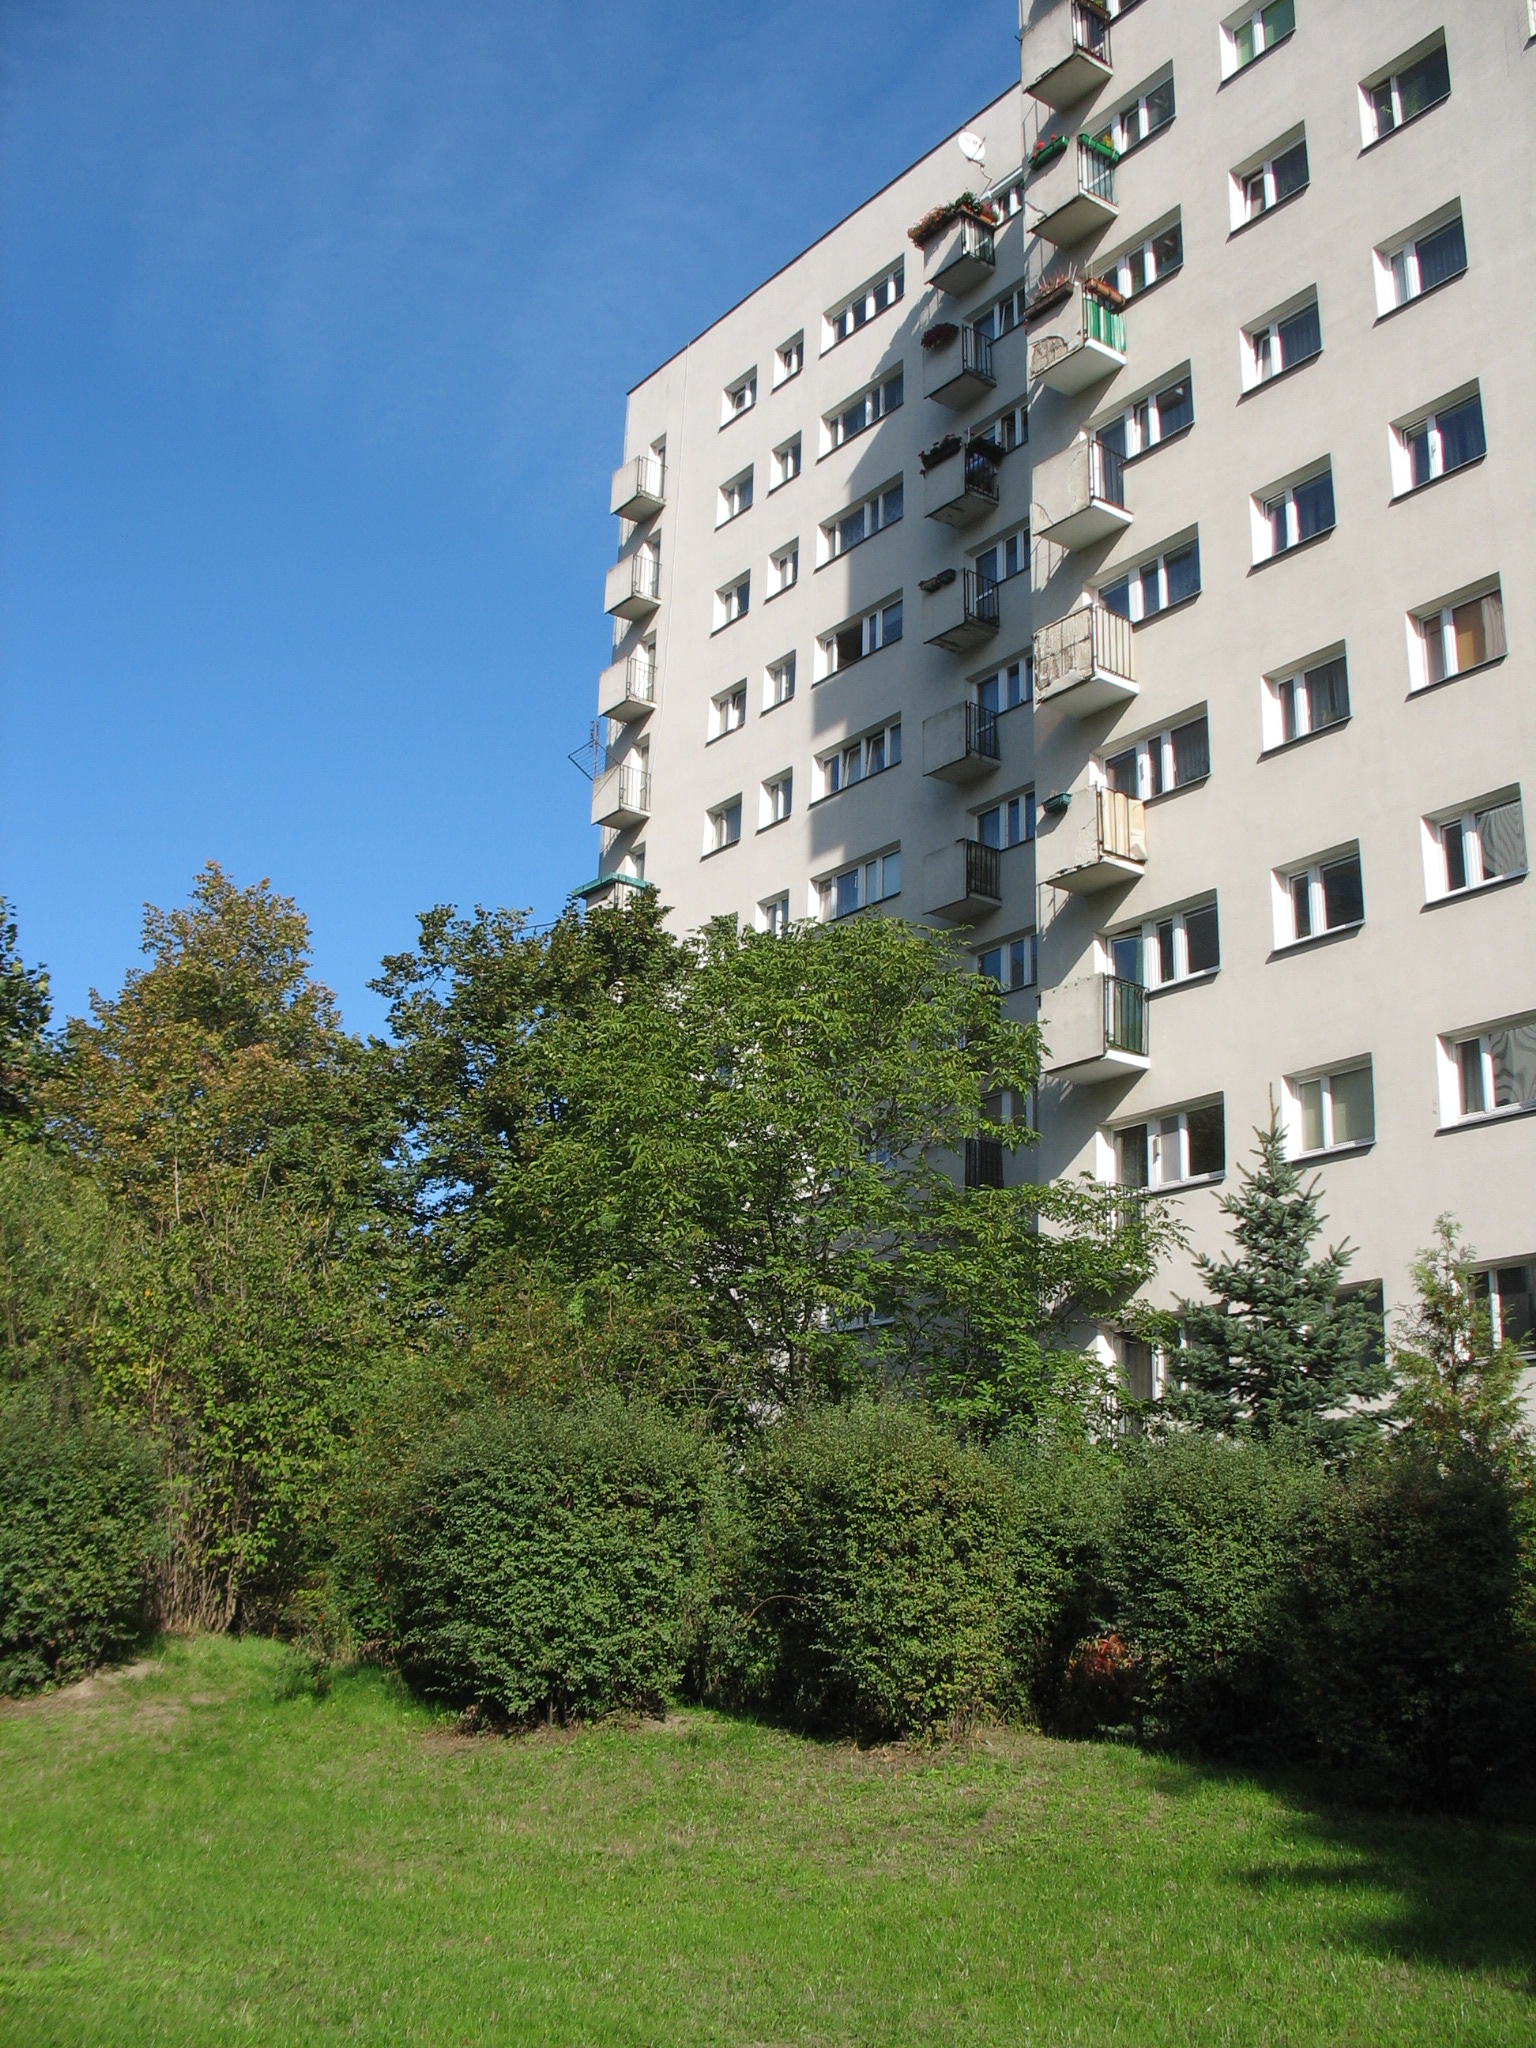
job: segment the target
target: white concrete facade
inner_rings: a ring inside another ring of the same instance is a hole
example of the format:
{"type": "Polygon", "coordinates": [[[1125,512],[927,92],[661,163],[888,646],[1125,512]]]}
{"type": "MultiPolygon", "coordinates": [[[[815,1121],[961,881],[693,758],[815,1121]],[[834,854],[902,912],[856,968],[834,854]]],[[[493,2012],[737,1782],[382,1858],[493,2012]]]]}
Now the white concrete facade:
{"type": "MultiPolygon", "coordinates": [[[[1353,1277],[1404,1303],[1411,1260],[1444,1210],[1465,1226],[1512,1330],[1523,1326],[1536,1259],[1536,899],[1523,848],[1536,780],[1536,57],[1529,0],[1450,8],[1441,0],[1282,1],[1235,16],[1185,0],[1141,0],[1107,18],[1070,0],[1023,0],[1020,79],[967,125],[987,146],[981,174],[946,140],[631,392],[613,508],[629,511],[607,597],[616,643],[600,689],[612,764],[593,789],[604,875],[642,870],[686,930],[721,912],[759,923],[868,907],[956,926],[1052,1047],[1027,1171],[1173,1184],[1196,1251],[1226,1242],[1217,1204],[1275,1098],[1321,1179],[1329,1236],[1354,1240],[1353,1277]],[[960,217],[914,245],[919,218],[987,180],[1001,220],[991,234],[960,217]]],[[[1169,1298],[1192,1284],[1180,1262],[1159,1288],[1169,1298]]]]}

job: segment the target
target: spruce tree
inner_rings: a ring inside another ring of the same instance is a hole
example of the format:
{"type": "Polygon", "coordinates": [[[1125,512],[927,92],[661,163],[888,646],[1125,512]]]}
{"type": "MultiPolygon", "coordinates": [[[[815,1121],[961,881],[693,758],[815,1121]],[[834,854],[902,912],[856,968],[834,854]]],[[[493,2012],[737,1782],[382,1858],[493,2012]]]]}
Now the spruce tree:
{"type": "Polygon", "coordinates": [[[1270,1129],[1256,1131],[1258,1165],[1241,1169],[1241,1186],[1221,1201],[1238,1247],[1236,1256],[1198,1257],[1196,1266],[1212,1300],[1180,1305],[1185,1342],[1172,1366],[1179,1383],[1164,1404],[1169,1415],[1211,1432],[1268,1439],[1282,1430],[1303,1434],[1328,1453],[1379,1427],[1379,1418],[1361,1405],[1376,1402],[1389,1388],[1379,1313],[1368,1297],[1340,1296],[1341,1280],[1354,1252],[1346,1239],[1315,1259],[1310,1250],[1325,1220],[1318,1211],[1316,1179],[1306,1184],[1286,1153],[1278,1117],[1272,1108],[1270,1129]]]}
{"type": "Polygon", "coordinates": [[[1420,1254],[1413,1267],[1417,1299],[1392,1350],[1396,1389],[1392,1419],[1405,1427],[1410,1440],[1424,1444],[1444,1460],[1460,1450],[1515,1463],[1530,1453],[1529,1437],[1523,1426],[1519,1386],[1524,1367],[1515,1345],[1506,1340],[1494,1344],[1490,1306],[1472,1265],[1472,1248],[1464,1244],[1454,1218],[1444,1214],[1437,1219],[1434,1245],[1420,1254]]]}

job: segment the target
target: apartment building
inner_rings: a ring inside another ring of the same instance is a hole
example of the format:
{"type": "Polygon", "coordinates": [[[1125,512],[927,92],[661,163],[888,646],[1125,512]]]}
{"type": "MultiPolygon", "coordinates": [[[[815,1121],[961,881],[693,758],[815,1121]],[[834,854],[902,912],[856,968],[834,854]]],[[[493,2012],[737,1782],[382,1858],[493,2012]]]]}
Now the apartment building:
{"type": "MultiPolygon", "coordinates": [[[[1528,874],[1526,807],[1536,792],[1536,56],[1530,1],[1276,0],[1232,14],[1188,0],[1022,0],[1020,81],[631,391],[612,503],[621,538],[605,601],[615,624],[591,817],[603,830],[598,897],[653,883],[683,930],[725,912],[761,927],[885,911],[950,927],[1050,1047],[1033,1116],[1040,1142],[1004,1170],[1172,1190],[1195,1253],[1225,1244],[1218,1200],[1277,1103],[1292,1151],[1319,1175],[1329,1234],[1354,1241],[1352,1276],[1398,1306],[1438,1213],[1453,1212],[1477,1248],[1500,1329],[1529,1340],[1536,1265],[1536,888],[1528,874]]],[[[1155,1363],[1107,1332],[1141,1383],[1155,1363]]],[[[1183,1260],[1160,1283],[1168,1299],[1193,1283],[1183,1260]]]]}

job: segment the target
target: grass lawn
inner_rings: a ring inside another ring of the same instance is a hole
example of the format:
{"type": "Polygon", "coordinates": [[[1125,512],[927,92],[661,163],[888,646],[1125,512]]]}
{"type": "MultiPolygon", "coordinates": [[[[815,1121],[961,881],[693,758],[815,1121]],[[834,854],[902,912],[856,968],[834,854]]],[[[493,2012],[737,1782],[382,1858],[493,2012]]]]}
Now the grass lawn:
{"type": "Polygon", "coordinates": [[[1531,1831],[1342,1815],[1250,1778],[1003,1730],[939,1752],[856,1752],[690,1710],[659,1724],[512,1739],[463,1737],[375,1673],[341,1678],[328,1699],[276,1698],[280,1653],[268,1644],[210,1639],[167,1645],[148,1666],[0,1713],[0,2040],[6,2044],[291,2041],[623,2043],[1536,2042],[1536,1836],[1531,1831]]]}

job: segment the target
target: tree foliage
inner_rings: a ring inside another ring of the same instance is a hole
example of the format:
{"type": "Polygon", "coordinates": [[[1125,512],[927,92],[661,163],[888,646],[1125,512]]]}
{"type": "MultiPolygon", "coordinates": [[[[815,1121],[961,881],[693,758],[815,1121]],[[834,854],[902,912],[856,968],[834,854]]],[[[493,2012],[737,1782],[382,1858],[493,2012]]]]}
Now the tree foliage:
{"type": "Polygon", "coordinates": [[[1478,1286],[1470,1247],[1464,1244],[1454,1218],[1443,1214],[1437,1221],[1434,1245],[1420,1254],[1413,1267],[1417,1299],[1391,1349],[1396,1386],[1392,1414],[1437,1454],[1448,1457],[1461,1450],[1506,1461],[1529,1453],[1518,1388],[1523,1364],[1513,1343],[1493,1341],[1490,1303],[1478,1286]]]}
{"type": "Polygon", "coordinates": [[[0,1139],[32,1129],[34,1114],[33,1098],[44,1048],[44,1035],[52,1012],[46,969],[26,966],[19,953],[17,924],[4,897],[0,895],[0,1139]]]}

